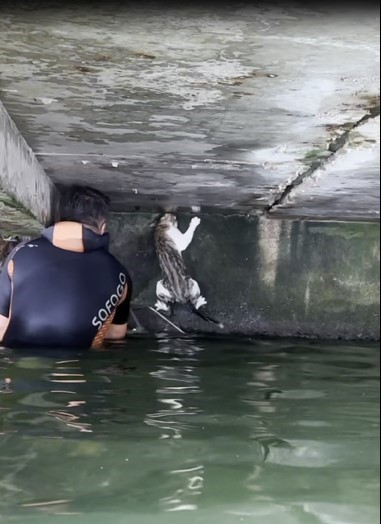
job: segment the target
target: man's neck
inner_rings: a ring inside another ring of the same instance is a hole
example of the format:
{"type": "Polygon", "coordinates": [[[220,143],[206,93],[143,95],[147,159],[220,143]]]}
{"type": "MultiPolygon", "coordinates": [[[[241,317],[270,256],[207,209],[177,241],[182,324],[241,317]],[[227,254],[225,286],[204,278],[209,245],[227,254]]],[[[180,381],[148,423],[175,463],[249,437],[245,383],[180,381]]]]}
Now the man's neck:
{"type": "Polygon", "coordinates": [[[102,236],[102,232],[97,228],[96,227],[85,224],[82,224],[82,226],[96,234],[102,236]]]}

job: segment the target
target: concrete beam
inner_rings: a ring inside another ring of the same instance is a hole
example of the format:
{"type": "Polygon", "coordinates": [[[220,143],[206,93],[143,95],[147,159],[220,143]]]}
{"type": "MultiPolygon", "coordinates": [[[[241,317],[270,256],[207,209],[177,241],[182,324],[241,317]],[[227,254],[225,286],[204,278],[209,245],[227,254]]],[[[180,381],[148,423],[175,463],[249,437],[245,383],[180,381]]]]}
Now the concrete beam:
{"type": "MultiPolygon", "coordinates": [[[[0,97],[21,132],[35,152],[46,173],[59,185],[82,181],[109,193],[115,212],[175,210],[182,211],[198,207],[204,212],[255,214],[266,214],[278,196],[316,161],[325,161],[329,147],[379,105],[379,9],[361,4],[338,10],[334,4],[297,2],[280,7],[278,3],[256,5],[252,2],[180,3],[164,9],[161,2],[94,2],[91,8],[80,4],[74,9],[65,2],[52,2],[49,10],[38,0],[19,0],[0,7],[0,97]]],[[[353,220],[372,219],[379,208],[368,208],[379,174],[371,170],[360,188],[346,185],[346,175],[339,180],[342,198],[332,210],[324,204],[302,217],[312,219],[325,217],[340,220],[350,212],[353,220]],[[348,202],[357,202],[356,210],[348,202]]],[[[355,177],[363,181],[363,166],[356,164],[355,177]]]]}
{"type": "MultiPolygon", "coordinates": [[[[52,218],[55,212],[56,192],[55,186],[45,173],[32,151],[20,133],[0,101],[0,185],[5,192],[43,224],[48,223],[52,218]]],[[[1,207],[0,223],[6,219],[5,207],[1,207]]]]}

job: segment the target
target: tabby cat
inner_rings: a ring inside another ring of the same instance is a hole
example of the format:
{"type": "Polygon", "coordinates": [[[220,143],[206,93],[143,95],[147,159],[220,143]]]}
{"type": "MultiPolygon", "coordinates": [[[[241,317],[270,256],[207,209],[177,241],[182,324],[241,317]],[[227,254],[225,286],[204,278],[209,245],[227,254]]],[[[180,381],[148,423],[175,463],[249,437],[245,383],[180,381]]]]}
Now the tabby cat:
{"type": "Polygon", "coordinates": [[[155,235],[155,241],[157,254],[162,272],[164,278],[157,283],[156,292],[158,300],[155,305],[155,310],[173,313],[174,304],[190,304],[193,312],[202,318],[206,321],[221,324],[201,311],[199,310],[208,303],[201,293],[199,284],[191,278],[187,271],[182,254],[189,246],[193,239],[195,231],[202,221],[197,217],[193,218],[190,223],[188,230],[183,235],[178,228],[178,223],[176,217],[172,214],[167,213],[161,217],[156,228],[155,235]]]}

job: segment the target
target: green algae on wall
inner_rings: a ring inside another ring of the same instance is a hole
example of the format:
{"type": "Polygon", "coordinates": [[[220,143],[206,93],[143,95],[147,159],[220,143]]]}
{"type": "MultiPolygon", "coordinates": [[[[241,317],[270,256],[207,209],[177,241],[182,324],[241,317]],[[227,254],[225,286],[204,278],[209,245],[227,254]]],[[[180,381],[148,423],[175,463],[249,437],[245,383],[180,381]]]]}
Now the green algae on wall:
{"type": "Polygon", "coordinates": [[[0,236],[29,235],[35,235],[41,230],[41,226],[35,218],[19,204],[10,197],[0,188],[0,236]]]}

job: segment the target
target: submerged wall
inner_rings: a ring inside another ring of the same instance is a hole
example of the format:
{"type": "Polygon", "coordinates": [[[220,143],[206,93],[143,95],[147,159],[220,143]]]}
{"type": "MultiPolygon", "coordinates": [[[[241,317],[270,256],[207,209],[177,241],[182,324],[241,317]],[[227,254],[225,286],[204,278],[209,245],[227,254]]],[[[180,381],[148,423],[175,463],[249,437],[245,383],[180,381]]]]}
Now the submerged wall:
{"type": "MultiPolygon", "coordinates": [[[[187,332],[240,335],[301,336],[305,337],[360,339],[379,338],[379,299],[380,288],[379,271],[380,253],[379,224],[284,221],[241,216],[205,215],[190,247],[184,256],[191,275],[198,281],[209,303],[207,310],[224,324],[225,329],[204,323],[183,307],[178,308],[173,320],[187,332]]],[[[112,250],[129,268],[135,284],[134,303],[133,310],[144,332],[173,330],[147,308],[155,303],[155,288],[160,272],[154,249],[153,226],[156,216],[139,214],[113,216],[111,227],[113,239],[112,250]]],[[[179,217],[182,229],[186,228],[190,217],[186,215],[179,217]]]]}

